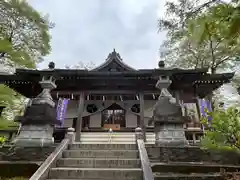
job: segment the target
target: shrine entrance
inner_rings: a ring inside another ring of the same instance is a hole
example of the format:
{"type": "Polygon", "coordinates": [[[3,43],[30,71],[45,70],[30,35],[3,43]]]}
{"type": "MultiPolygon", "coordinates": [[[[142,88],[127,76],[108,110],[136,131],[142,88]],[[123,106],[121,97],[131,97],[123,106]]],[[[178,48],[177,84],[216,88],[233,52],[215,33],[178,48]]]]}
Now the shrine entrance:
{"type": "Polygon", "coordinates": [[[125,128],[126,124],[125,111],[121,106],[115,103],[112,104],[112,105],[103,111],[102,112],[102,125],[103,129],[109,129],[111,128],[113,130],[119,130],[122,128],[120,127],[125,128]]]}

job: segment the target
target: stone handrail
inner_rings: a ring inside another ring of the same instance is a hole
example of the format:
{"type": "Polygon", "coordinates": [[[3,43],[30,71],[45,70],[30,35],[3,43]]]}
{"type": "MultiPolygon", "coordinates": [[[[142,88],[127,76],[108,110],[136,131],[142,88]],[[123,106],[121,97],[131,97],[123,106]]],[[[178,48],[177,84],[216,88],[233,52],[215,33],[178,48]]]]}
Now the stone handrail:
{"type": "Polygon", "coordinates": [[[41,165],[38,169],[31,177],[29,180],[46,180],[48,177],[49,170],[56,165],[56,161],[60,158],[62,157],[62,155],[63,151],[67,149],[69,144],[73,143],[75,134],[73,133],[74,129],[73,128],[69,128],[68,131],[69,131],[66,138],[62,140],[62,141],[56,148],[48,157],[41,165]]]}
{"type": "Polygon", "coordinates": [[[141,166],[143,173],[143,180],[154,180],[154,178],[150,162],[148,156],[145,146],[144,140],[144,136],[141,128],[136,128],[135,133],[136,131],[136,140],[139,152],[141,162],[141,166]]]}

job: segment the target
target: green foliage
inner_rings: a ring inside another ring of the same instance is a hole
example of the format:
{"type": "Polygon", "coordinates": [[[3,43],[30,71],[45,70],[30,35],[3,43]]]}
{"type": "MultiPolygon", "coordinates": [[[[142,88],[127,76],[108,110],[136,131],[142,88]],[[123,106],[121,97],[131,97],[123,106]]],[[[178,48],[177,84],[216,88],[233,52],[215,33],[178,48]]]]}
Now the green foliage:
{"type": "Polygon", "coordinates": [[[176,2],[166,2],[166,8],[167,16],[159,22],[159,29],[167,31],[168,40],[164,42],[161,48],[161,58],[165,60],[167,64],[177,67],[188,68],[210,68],[212,73],[227,68],[232,68],[240,63],[239,57],[240,53],[240,43],[239,34],[236,32],[232,34],[231,28],[237,17],[236,9],[236,3],[227,3],[215,0],[210,0],[201,4],[201,2],[196,0],[179,0],[176,2]]]}
{"type": "Polygon", "coordinates": [[[2,136],[0,136],[0,145],[4,144],[6,140],[6,138],[2,136]]]}
{"type": "Polygon", "coordinates": [[[202,138],[201,143],[203,147],[210,148],[218,148],[227,150],[229,149],[240,150],[240,130],[239,132],[240,126],[240,112],[238,108],[234,108],[232,107],[226,110],[222,109],[216,109],[215,111],[206,113],[209,114],[204,118],[203,118],[202,122],[206,128],[204,137],[202,138]],[[208,120],[209,117],[211,117],[211,120],[208,120]]]}
{"type": "MultiPolygon", "coordinates": [[[[0,63],[7,67],[18,67],[35,68],[37,63],[42,62],[42,57],[49,54],[51,50],[50,44],[50,40],[49,29],[53,27],[53,23],[49,22],[48,17],[42,15],[32,7],[28,3],[26,0],[0,0],[0,17],[1,21],[0,32],[0,63]]],[[[7,106],[7,107],[3,113],[5,119],[6,118],[11,119],[17,114],[21,111],[22,107],[21,103],[24,101],[24,98],[9,88],[3,85],[0,85],[0,105],[7,106]]]]}
{"type": "Polygon", "coordinates": [[[7,130],[16,129],[17,126],[18,128],[18,123],[13,121],[14,120],[9,120],[1,118],[0,121],[0,130],[7,130]]]}
{"type": "Polygon", "coordinates": [[[6,86],[2,84],[0,84],[0,105],[2,106],[13,105],[14,103],[14,94],[16,94],[13,90],[6,86]]]}
{"type": "Polygon", "coordinates": [[[0,16],[1,20],[0,37],[0,59],[6,64],[10,66],[22,66],[30,68],[34,68],[36,64],[42,60],[42,56],[49,54],[51,49],[50,46],[50,40],[49,29],[52,25],[51,24],[46,17],[41,16],[38,12],[29,5],[26,0],[2,0],[0,3],[0,16]]]}

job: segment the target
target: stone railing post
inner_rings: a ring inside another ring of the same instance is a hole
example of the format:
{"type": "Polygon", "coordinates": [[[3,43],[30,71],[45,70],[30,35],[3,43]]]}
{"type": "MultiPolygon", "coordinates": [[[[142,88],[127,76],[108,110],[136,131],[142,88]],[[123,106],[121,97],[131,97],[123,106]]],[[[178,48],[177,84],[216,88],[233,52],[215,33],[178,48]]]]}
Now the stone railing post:
{"type": "Polygon", "coordinates": [[[135,129],[135,134],[136,142],[139,138],[140,139],[144,140],[144,136],[142,128],[138,127],[135,129]]]}
{"type": "Polygon", "coordinates": [[[139,127],[135,129],[135,134],[137,147],[138,149],[141,162],[141,166],[143,173],[143,180],[154,180],[153,174],[152,171],[150,162],[148,156],[145,146],[144,139],[144,135],[143,130],[139,127]]]}
{"type": "Polygon", "coordinates": [[[75,129],[73,128],[68,128],[67,130],[67,134],[66,135],[69,140],[69,144],[73,144],[75,141],[75,129]]]}

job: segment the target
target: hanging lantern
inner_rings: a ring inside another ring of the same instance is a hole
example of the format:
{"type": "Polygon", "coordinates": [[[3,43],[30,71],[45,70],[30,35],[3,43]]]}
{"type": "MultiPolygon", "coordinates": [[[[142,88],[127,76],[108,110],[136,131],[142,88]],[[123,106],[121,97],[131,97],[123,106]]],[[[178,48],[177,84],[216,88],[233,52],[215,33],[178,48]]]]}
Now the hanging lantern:
{"type": "Polygon", "coordinates": [[[131,111],[135,113],[140,113],[140,105],[139,104],[135,104],[131,107],[131,111]]]}
{"type": "Polygon", "coordinates": [[[89,113],[93,113],[97,111],[98,109],[96,105],[94,104],[90,104],[88,105],[87,106],[87,112],[89,113]]]}

